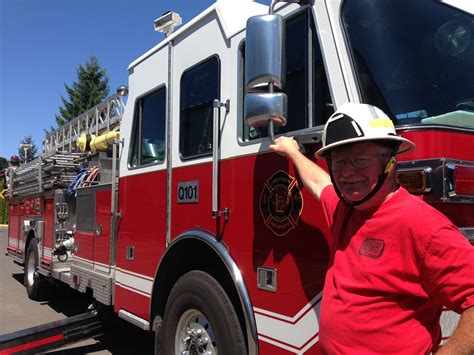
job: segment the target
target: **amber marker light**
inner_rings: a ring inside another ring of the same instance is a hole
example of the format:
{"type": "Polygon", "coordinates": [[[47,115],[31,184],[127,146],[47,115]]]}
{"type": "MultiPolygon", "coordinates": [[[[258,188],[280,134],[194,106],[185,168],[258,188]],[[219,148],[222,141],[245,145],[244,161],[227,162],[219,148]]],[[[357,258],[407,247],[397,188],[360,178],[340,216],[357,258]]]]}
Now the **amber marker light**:
{"type": "Polygon", "coordinates": [[[431,168],[418,168],[416,169],[406,169],[400,170],[396,172],[396,182],[403,187],[412,193],[419,194],[425,193],[431,191],[430,176],[431,172],[431,168]]]}

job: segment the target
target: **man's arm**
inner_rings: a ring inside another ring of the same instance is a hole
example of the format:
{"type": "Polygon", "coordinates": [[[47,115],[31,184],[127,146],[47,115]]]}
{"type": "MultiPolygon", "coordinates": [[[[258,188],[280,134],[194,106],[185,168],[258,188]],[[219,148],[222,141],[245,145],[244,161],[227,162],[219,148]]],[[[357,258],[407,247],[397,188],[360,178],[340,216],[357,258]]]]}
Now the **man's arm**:
{"type": "Polygon", "coordinates": [[[453,334],[444,346],[442,346],[436,354],[439,355],[470,355],[474,354],[474,307],[470,307],[463,312],[459,323],[453,334]]]}
{"type": "Polygon", "coordinates": [[[297,142],[293,139],[286,137],[280,137],[275,140],[275,143],[270,145],[270,150],[286,157],[291,160],[297,169],[302,179],[303,183],[311,192],[319,201],[322,192],[325,187],[331,183],[330,177],[325,171],[303,155],[300,151],[297,142]]]}

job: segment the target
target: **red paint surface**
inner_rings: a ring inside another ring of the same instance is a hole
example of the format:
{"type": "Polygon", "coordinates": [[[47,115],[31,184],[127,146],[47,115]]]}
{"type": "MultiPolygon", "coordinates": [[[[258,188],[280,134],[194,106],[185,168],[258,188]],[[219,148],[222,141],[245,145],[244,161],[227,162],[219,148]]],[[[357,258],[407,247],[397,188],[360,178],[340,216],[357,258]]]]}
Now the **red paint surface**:
{"type": "Polygon", "coordinates": [[[402,136],[413,141],[417,145],[414,151],[399,156],[399,160],[403,161],[420,159],[445,158],[474,161],[474,133],[465,133],[457,131],[447,130],[432,130],[427,129],[423,130],[400,131],[402,136]]]}
{"type": "Polygon", "coordinates": [[[42,216],[43,212],[43,199],[40,197],[30,197],[24,199],[23,202],[25,210],[25,215],[28,216],[42,216]]]}
{"type": "MultiPolygon", "coordinates": [[[[49,198],[44,200],[44,229],[43,248],[48,248],[52,250],[54,247],[54,216],[55,212],[54,203],[54,198],[49,198]]],[[[48,266],[50,263],[48,261],[48,266]]]]}
{"type": "Polygon", "coordinates": [[[118,313],[121,308],[132,313],[146,320],[150,321],[150,317],[149,312],[150,302],[151,298],[142,295],[124,288],[116,284],[115,290],[115,294],[116,300],[121,300],[120,302],[116,301],[114,307],[115,312],[118,313]]]}
{"type": "MultiPolygon", "coordinates": [[[[154,277],[158,263],[165,249],[166,241],[166,170],[150,173],[142,174],[120,179],[119,190],[119,209],[123,214],[119,220],[118,232],[117,267],[150,277],[154,277]],[[126,254],[127,246],[134,246],[134,260],[127,260],[126,254]]],[[[149,319],[150,299],[123,289],[116,287],[115,300],[115,307],[117,311],[122,308],[145,319],[149,319]]]]}
{"type": "Polygon", "coordinates": [[[111,190],[99,190],[96,195],[96,225],[100,224],[101,228],[100,236],[94,236],[94,262],[97,262],[108,265],[110,264],[110,246],[111,210],[111,190]]]}
{"type": "Polygon", "coordinates": [[[75,244],[79,243],[78,244],[78,249],[75,253],[75,256],[85,259],[89,260],[92,262],[94,258],[94,239],[95,233],[91,232],[76,231],[74,236],[75,244]]]}
{"type": "Polygon", "coordinates": [[[19,205],[17,204],[11,204],[9,207],[9,214],[8,235],[9,239],[8,242],[8,246],[12,247],[15,250],[17,250],[19,245],[19,205]],[[14,241],[11,241],[10,238],[14,238],[14,241]]]}

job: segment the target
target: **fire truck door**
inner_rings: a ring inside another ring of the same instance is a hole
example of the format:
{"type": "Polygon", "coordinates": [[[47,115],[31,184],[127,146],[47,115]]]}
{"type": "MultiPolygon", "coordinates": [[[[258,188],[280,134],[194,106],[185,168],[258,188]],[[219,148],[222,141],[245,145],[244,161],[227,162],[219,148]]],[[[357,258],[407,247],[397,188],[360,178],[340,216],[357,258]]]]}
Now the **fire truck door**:
{"type": "Polygon", "coordinates": [[[111,239],[110,235],[111,223],[111,189],[97,191],[96,200],[96,226],[94,238],[94,270],[97,272],[103,272],[108,273],[110,266],[110,247],[111,239]]]}
{"type": "Polygon", "coordinates": [[[19,241],[21,237],[20,228],[20,215],[19,217],[20,209],[20,204],[11,204],[9,207],[9,214],[8,237],[8,249],[15,252],[19,249],[19,241]]]}
{"type": "MultiPolygon", "coordinates": [[[[216,233],[218,228],[217,219],[213,217],[213,210],[218,210],[218,180],[212,173],[217,171],[219,153],[215,151],[215,140],[214,133],[219,133],[219,127],[214,125],[219,117],[224,118],[225,108],[220,106],[221,96],[221,77],[227,59],[225,44],[217,40],[209,42],[207,37],[199,31],[193,34],[197,39],[179,42],[174,49],[174,57],[181,59],[175,63],[173,76],[179,78],[179,86],[175,86],[174,93],[179,99],[174,101],[174,119],[180,121],[173,125],[173,140],[177,143],[173,145],[173,162],[171,206],[172,210],[171,239],[187,230],[198,227],[216,233]],[[195,46],[196,41],[207,45],[195,46]]],[[[216,22],[210,22],[206,30],[221,33],[216,22]]]]}

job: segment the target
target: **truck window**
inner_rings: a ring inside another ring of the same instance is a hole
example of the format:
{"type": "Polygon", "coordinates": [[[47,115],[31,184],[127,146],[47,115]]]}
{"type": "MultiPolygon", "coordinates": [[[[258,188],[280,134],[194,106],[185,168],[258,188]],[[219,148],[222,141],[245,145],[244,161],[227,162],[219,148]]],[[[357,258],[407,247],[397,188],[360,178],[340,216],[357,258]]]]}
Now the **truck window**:
{"type": "MultiPolygon", "coordinates": [[[[286,19],[285,55],[286,65],[286,83],[283,91],[288,95],[288,125],[275,128],[275,134],[279,134],[303,129],[311,127],[324,125],[330,115],[334,112],[321,50],[314,24],[312,13],[310,9],[306,9],[286,19]]],[[[244,142],[268,136],[267,128],[249,128],[244,122],[244,142]]],[[[241,47],[242,73],[242,84],[243,80],[245,51],[245,45],[241,47]]]]}
{"type": "Polygon", "coordinates": [[[131,167],[160,163],[164,161],[165,153],[166,110],[166,88],[163,87],[138,99],[135,106],[134,123],[132,138],[132,152],[130,162],[131,167]]]}
{"type": "Polygon", "coordinates": [[[474,22],[472,16],[436,1],[428,0],[413,1],[409,0],[391,0],[383,1],[361,0],[349,0],[344,2],[342,9],[342,18],[364,102],[375,105],[387,112],[397,125],[439,125],[474,129],[474,40],[474,22]]]}
{"type": "Polygon", "coordinates": [[[220,95],[219,85],[220,81],[220,68],[218,56],[212,56],[212,57],[187,70],[182,74],[180,86],[180,153],[182,158],[186,159],[206,156],[212,154],[213,124],[213,112],[212,105],[214,99],[219,99],[220,95]]]}

